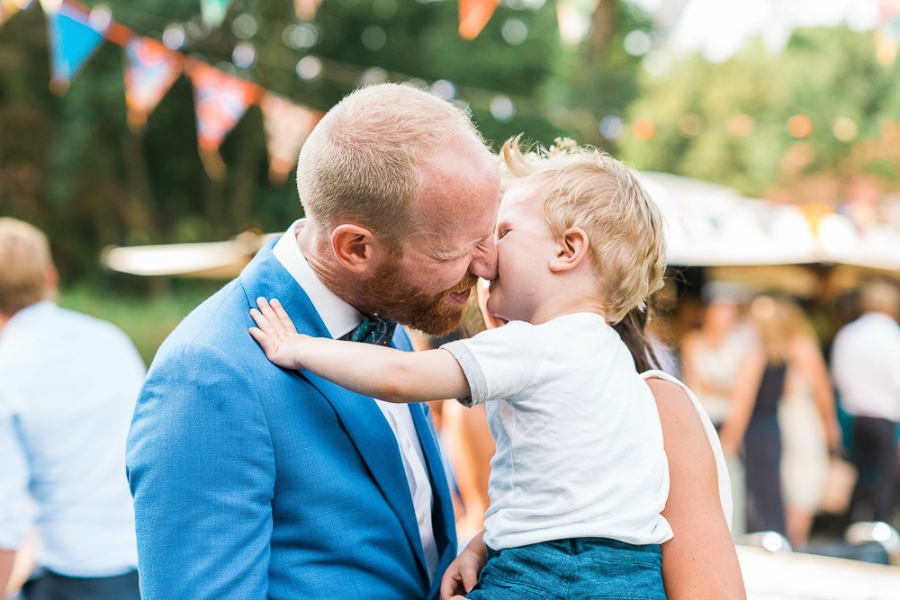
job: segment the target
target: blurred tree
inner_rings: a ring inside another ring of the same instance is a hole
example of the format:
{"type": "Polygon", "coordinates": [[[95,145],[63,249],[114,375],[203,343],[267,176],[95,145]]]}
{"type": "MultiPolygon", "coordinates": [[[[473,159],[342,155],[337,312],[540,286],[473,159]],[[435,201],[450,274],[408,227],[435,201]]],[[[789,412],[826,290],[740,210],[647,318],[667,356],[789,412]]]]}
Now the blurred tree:
{"type": "Polygon", "coordinates": [[[758,40],[726,62],[714,65],[697,56],[686,57],[674,64],[670,73],[663,71],[655,78],[644,72],[641,81],[641,98],[627,110],[634,127],[623,136],[621,157],[634,162],[638,168],[672,172],[732,186],[749,195],[765,195],[778,199],[801,201],[833,201],[846,197],[857,178],[870,173],[878,178],[884,190],[898,189],[900,167],[898,109],[900,97],[900,64],[881,65],[877,60],[873,34],[841,27],[834,29],[815,28],[795,31],[782,55],[769,54],[758,40]],[[648,119],[652,124],[648,130],[638,119],[648,119]]]}
{"type": "MultiPolygon", "coordinates": [[[[485,136],[496,143],[524,131],[532,139],[549,145],[560,133],[601,145],[597,124],[606,112],[620,114],[635,97],[638,59],[623,52],[622,37],[634,27],[650,27],[645,16],[617,0],[603,0],[594,15],[595,34],[572,46],[560,46],[555,6],[542,0],[504,0],[482,33],[473,42],[459,39],[457,3],[445,0],[324,0],[313,22],[299,23],[289,0],[235,0],[220,28],[210,28],[201,20],[198,0],[85,0],[86,5],[109,5],[115,20],[157,40],[173,25],[185,34],[183,52],[305,104],[324,111],[362,83],[386,78],[426,86],[440,79],[451,82],[458,102],[469,105],[485,136]],[[298,77],[297,64],[308,56],[321,62],[318,76],[298,77]],[[240,43],[252,49],[252,61],[235,61],[233,52],[240,43]]],[[[260,110],[253,106],[222,145],[221,153],[229,171],[222,181],[209,180],[198,157],[192,87],[185,77],[179,79],[149,118],[145,132],[136,134],[127,129],[121,48],[106,42],[75,79],[65,97],[50,94],[46,22],[38,3],[0,27],[0,214],[25,218],[48,232],[65,282],[101,277],[97,257],[102,246],[220,240],[252,227],[277,232],[302,212],[291,182],[275,187],[267,180],[266,150],[260,110]]]]}

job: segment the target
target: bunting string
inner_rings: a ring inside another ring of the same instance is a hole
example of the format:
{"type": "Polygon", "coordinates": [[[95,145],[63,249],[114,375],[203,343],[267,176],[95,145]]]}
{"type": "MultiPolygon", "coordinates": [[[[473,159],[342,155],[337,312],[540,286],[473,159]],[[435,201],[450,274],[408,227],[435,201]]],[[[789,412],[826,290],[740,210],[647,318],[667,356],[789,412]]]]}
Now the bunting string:
{"type": "MultiPolygon", "coordinates": [[[[47,19],[51,62],[51,90],[60,95],[66,93],[72,80],[105,40],[123,47],[125,92],[129,127],[136,132],[142,131],[149,116],[182,73],[191,79],[194,89],[199,153],[207,174],[215,180],[225,176],[225,166],[219,153],[220,146],[251,105],[260,105],[263,112],[271,164],[270,177],[275,183],[283,183],[295,163],[303,143],[323,113],[294,103],[251,82],[227,73],[170,49],[155,39],[137,35],[130,29],[113,21],[108,9],[91,9],[74,0],[40,0],[47,19]]],[[[220,25],[232,0],[202,0],[203,17],[209,24],[220,25]]],[[[11,16],[30,4],[30,0],[0,0],[0,25],[11,16]]]]}

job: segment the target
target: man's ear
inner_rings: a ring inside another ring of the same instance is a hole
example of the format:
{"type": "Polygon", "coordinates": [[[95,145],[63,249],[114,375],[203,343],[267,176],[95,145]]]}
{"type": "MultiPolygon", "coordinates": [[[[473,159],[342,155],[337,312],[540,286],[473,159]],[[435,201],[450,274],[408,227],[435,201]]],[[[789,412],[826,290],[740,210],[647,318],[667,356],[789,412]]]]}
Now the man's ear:
{"type": "Polygon", "coordinates": [[[361,274],[371,268],[378,244],[371,231],[363,227],[352,224],[341,224],[331,232],[331,244],[336,257],[340,264],[353,273],[361,274]]]}
{"type": "Polygon", "coordinates": [[[552,272],[562,272],[569,271],[577,267],[585,258],[589,250],[589,239],[585,231],[577,227],[573,227],[563,233],[559,240],[555,255],[548,265],[552,272]]]}

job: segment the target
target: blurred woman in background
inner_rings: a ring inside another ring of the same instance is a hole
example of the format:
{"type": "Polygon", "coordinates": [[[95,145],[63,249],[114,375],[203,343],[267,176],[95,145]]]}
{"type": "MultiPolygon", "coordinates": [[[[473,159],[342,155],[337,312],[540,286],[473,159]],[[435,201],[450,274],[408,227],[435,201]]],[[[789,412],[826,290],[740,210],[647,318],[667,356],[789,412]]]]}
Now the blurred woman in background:
{"type": "Polygon", "coordinates": [[[835,400],[827,369],[816,335],[804,312],[794,301],[781,301],[784,312],[784,334],[789,340],[788,368],[783,399],[779,409],[778,419],[781,427],[783,451],[782,462],[782,482],[786,512],[787,537],[795,549],[803,548],[807,544],[812,523],[826,484],[830,462],[829,451],[836,453],[840,448],[841,436],[836,414],[835,400]]]}
{"type": "Polygon", "coordinates": [[[743,445],[743,456],[746,473],[746,523],[748,532],[773,531],[786,535],[785,511],[781,485],[781,469],[782,443],[777,411],[784,390],[789,352],[789,341],[783,329],[783,310],[774,299],[768,296],[760,296],[751,303],[750,315],[759,337],[759,345],[748,352],[741,365],[732,399],[732,411],[719,432],[725,454],[738,455],[743,445]]]}
{"type": "Polygon", "coordinates": [[[804,386],[815,400],[827,442],[836,448],[838,434],[833,398],[823,360],[802,311],[791,301],[761,295],[751,303],[750,314],[759,338],[759,345],[748,353],[740,368],[730,416],[721,429],[721,440],[726,453],[738,453],[742,446],[746,473],[747,531],[776,531],[787,536],[789,532],[782,482],[783,447],[779,413],[783,397],[791,396],[791,404],[782,415],[790,420],[787,465],[792,507],[791,530],[792,542],[805,546],[812,517],[824,484],[828,466],[827,449],[808,434],[809,422],[801,413],[800,421],[795,423],[798,401],[794,396],[803,394],[804,386]]]}

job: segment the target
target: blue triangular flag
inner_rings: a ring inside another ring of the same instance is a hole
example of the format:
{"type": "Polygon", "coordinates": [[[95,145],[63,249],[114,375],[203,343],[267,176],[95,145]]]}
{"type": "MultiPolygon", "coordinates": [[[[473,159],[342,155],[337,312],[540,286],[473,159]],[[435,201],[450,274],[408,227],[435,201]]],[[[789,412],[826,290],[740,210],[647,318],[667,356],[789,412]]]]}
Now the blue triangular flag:
{"type": "Polygon", "coordinates": [[[51,88],[59,92],[65,92],[74,76],[93,54],[103,41],[103,35],[90,25],[90,16],[63,1],[57,10],[47,12],[52,65],[52,73],[51,88]]]}

